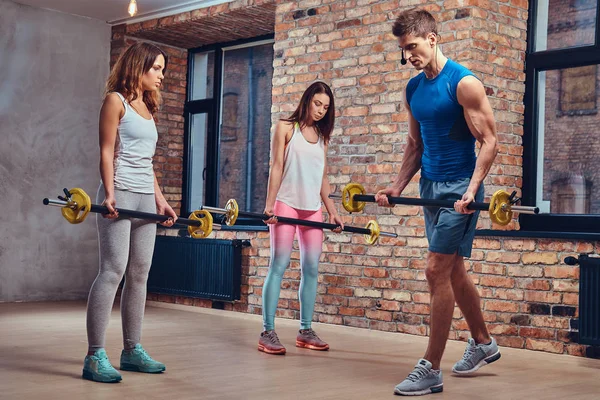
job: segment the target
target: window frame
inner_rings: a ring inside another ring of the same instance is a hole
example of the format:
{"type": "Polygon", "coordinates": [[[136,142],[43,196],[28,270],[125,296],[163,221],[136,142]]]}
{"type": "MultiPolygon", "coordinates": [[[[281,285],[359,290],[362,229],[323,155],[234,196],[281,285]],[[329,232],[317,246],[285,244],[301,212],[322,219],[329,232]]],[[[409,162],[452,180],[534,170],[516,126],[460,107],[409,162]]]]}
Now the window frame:
{"type": "MultiPolygon", "coordinates": [[[[595,41],[593,45],[539,51],[535,51],[537,10],[537,2],[530,2],[527,40],[528,44],[526,55],[524,106],[525,104],[523,144],[523,181],[522,194],[523,204],[535,205],[537,196],[538,158],[538,148],[539,144],[538,131],[538,109],[539,105],[538,96],[538,73],[542,71],[557,70],[596,64],[600,64],[600,2],[596,7],[595,41]]],[[[573,234],[591,234],[596,238],[600,237],[600,214],[550,214],[531,215],[519,214],[519,220],[521,231],[554,233],[554,237],[569,237],[573,234]]]]}
{"type": "MultiPolygon", "coordinates": [[[[268,34],[262,36],[202,46],[188,50],[188,65],[186,81],[186,102],[184,108],[184,143],[182,181],[183,182],[181,207],[182,213],[191,213],[190,205],[191,183],[191,159],[190,154],[191,122],[193,114],[207,113],[208,123],[206,153],[206,164],[204,196],[204,205],[214,207],[224,207],[224,205],[218,205],[219,181],[219,174],[218,167],[220,162],[221,114],[221,107],[223,83],[223,72],[224,52],[233,47],[263,42],[269,40],[274,41],[274,34],[268,34]],[[212,98],[197,100],[191,100],[192,94],[192,84],[194,68],[194,60],[195,54],[214,50],[214,70],[212,98]]],[[[238,217],[238,221],[234,227],[222,226],[223,230],[266,230],[267,228],[262,221],[250,220],[238,217]]],[[[216,218],[215,223],[222,222],[216,218]]]]}

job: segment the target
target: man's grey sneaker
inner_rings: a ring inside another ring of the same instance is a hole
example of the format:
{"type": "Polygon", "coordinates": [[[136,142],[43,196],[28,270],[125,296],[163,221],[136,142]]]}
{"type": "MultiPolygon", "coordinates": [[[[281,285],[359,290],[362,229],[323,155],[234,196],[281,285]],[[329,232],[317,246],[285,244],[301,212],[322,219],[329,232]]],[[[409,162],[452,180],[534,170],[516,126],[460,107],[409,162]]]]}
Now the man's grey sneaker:
{"type": "Polygon", "coordinates": [[[443,391],[443,378],[441,370],[437,371],[432,369],[432,364],[428,361],[424,359],[420,359],[413,370],[406,379],[395,387],[394,394],[411,396],[422,395],[433,393],[438,393],[443,391]]]}
{"type": "Polygon", "coordinates": [[[451,372],[458,374],[468,374],[476,371],[480,368],[497,360],[501,357],[497,344],[493,337],[490,344],[476,344],[473,338],[469,338],[468,342],[462,359],[455,364],[451,372]]]}

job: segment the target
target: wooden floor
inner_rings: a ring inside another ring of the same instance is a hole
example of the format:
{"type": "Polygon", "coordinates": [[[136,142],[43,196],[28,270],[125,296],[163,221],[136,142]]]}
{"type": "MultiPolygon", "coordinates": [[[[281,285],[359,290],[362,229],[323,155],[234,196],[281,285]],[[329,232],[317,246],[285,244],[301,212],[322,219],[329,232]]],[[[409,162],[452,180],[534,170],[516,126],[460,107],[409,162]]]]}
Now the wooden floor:
{"type": "MultiPolygon", "coordinates": [[[[278,335],[289,352],[284,356],[273,356],[258,352],[256,347],[261,325],[261,317],[237,313],[157,303],[150,303],[147,308],[142,342],[151,355],[167,365],[167,372],[157,375],[123,372],[123,381],[117,384],[101,384],[81,379],[82,361],[86,351],[85,304],[81,302],[54,303],[0,303],[0,399],[122,399],[126,400],[241,399],[394,399],[393,387],[409,373],[426,346],[426,338],[329,325],[315,324],[314,328],[331,346],[330,352],[318,352],[294,347],[298,321],[277,320],[278,335]]],[[[504,348],[500,361],[483,369],[471,377],[455,377],[450,372],[453,362],[461,357],[465,345],[461,342],[449,342],[442,366],[445,376],[443,393],[425,397],[436,399],[600,399],[600,360],[504,348]]],[[[120,312],[114,309],[107,339],[107,352],[114,365],[118,365],[121,346],[120,312]]]]}

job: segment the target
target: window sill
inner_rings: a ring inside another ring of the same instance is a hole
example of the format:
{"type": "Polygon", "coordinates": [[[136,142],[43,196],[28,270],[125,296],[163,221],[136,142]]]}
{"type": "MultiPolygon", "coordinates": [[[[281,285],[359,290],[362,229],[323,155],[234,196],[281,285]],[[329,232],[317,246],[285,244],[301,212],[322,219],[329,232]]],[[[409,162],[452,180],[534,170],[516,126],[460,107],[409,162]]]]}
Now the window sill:
{"type": "Polygon", "coordinates": [[[497,237],[520,238],[532,238],[536,239],[545,238],[575,240],[597,241],[600,240],[600,233],[586,233],[564,232],[542,231],[508,231],[500,230],[485,229],[481,230],[475,230],[475,237],[497,237]]]}

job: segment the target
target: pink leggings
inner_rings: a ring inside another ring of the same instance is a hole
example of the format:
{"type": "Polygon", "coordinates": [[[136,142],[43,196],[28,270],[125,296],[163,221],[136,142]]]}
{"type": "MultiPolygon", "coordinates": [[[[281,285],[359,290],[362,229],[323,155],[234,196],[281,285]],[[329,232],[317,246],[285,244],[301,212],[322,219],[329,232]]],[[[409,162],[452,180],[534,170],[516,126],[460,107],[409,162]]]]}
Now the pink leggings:
{"type": "MultiPolygon", "coordinates": [[[[263,286],[263,323],[265,331],[274,330],[274,320],[280,293],[282,277],[289,263],[293,247],[294,235],[298,234],[300,253],[301,279],[299,292],[301,329],[310,329],[316,297],[318,282],[318,265],[322,250],[323,236],[323,229],[280,223],[269,225],[270,233],[271,256],[269,270],[263,286]]],[[[277,200],[274,207],[274,215],[312,221],[323,222],[321,210],[309,211],[295,209],[277,200]]]]}

